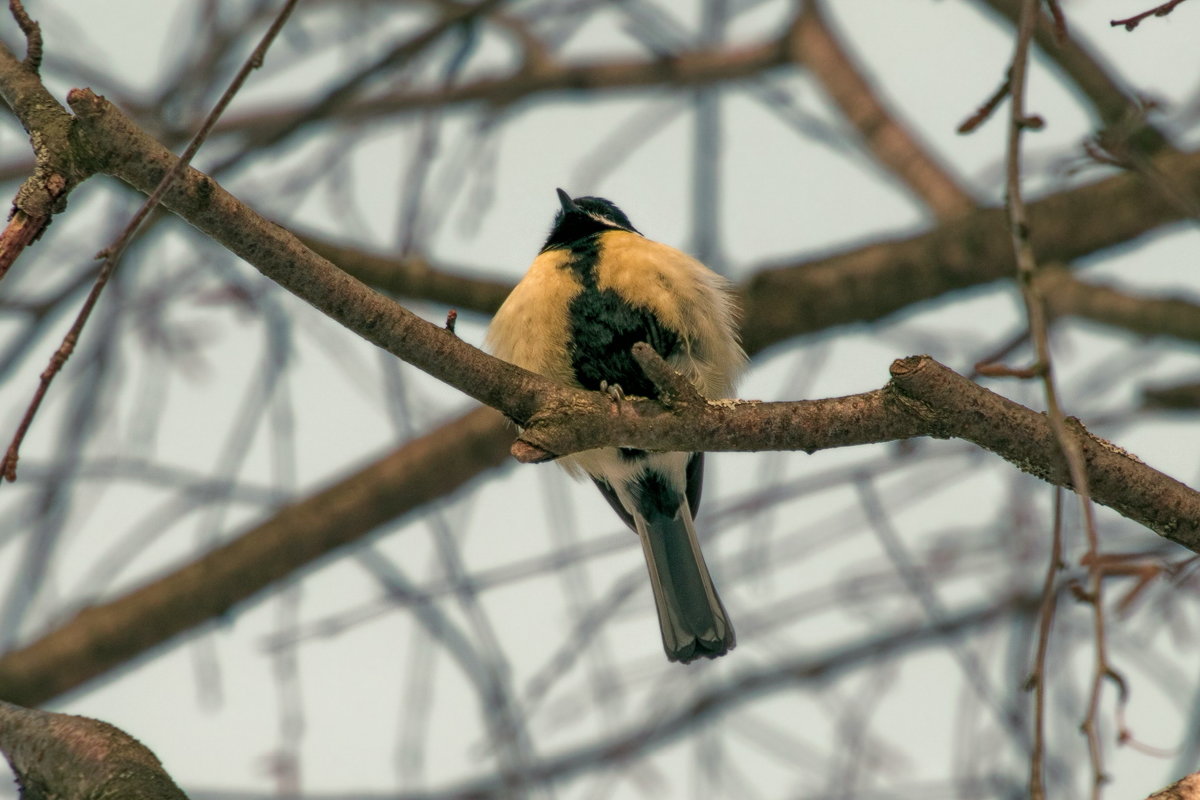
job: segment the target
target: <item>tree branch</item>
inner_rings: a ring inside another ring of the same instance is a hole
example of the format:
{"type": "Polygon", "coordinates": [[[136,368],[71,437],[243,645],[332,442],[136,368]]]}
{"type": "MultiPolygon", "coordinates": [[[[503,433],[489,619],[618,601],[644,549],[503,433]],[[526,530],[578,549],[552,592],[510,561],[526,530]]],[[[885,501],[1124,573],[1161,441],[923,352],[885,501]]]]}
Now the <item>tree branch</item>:
{"type": "Polygon", "coordinates": [[[65,208],[66,197],[75,186],[91,174],[78,160],[71,139],[73,119],[44,87],[34,64],[20,60],[0,41],[0,96],[11,109],[28,133],[35,158],[33,173],[23,182],[16,195],[7,225],[0,233],[0,280],[25,248],[38,239],[50,223],[52,216],[65,208]]]}
{"type": "Polygon", "coordinates": [[[876,160],[897,177],[939,218],[946,219],[961,216],[976,204],[949,172],[885,106],[834,34],[815,0],[805,0],[796,36],[804,56],[804,64],[816,77],[825,91],[857,131],[876,160]]]}
{"type": "Polygon", "coordinates": [[[1119,26],[1124,26],[1127,31],[1133,31],[1146,19],[1152,16],[1156,16],[1161,17],[1169,14],[1179,5],[1186,0],[1167,0],[1169,1],[1146,11],[1127,18],[1110,21],[1110,25],[1114,27],[1119,26]]]}
{"type": "MultiPolygon", "coordinates": [[[[195,562],[111,602],[87,609],[29,646],[0,657],[0,697],[31,705],[49,700],[219,614],[336,549],[362,538],[376,527],[458,488],[473,476],[502,462],[512,434],[491,411],[483,409],[412,443],[374,465],[292,506],[195,562]],[[440,467],[433,475],[427,465],[436,461],[440,467]]],[[[710,402],[671,412],[650,399],[625,398],[617,405],[596,392],[599,411],[551,407],[521,435],[548,453],[619,443],[654,449],[705,450],[818,449],[923,436],[962,438],[995,453],[1038,478],[1069,487],[1069,472],[1045,416],[990,392],[925,356],[895,361],[887,388],[849,397],[786,403],[710,402]]],[[[1200,552],[1200,495],[1071,421],[1068,430],[1083,454],[1094,499],[1190,549],[1200,552]]]]}
{"type": "Polygon", "coordinates": [[[177,787],[154,754],[137,740],[110,724],[90,718],[30,709],[0,701],[0,747],[17,777],[23,799],[55,798],[61,800],[98,800],[102,798],[136,798],[140,800],[186,800],[186,795],[177,787]]]}
{"type": "MultiPolygon", "coordinates": [[[[655,87],[689,87],[739,80],[799,61],[801,56],[794,27],[789,27],[781,36],[756,44],[733,47],[714,47],[648,58],[563,63],[546,60],[523,65],[515,72],[499,77],[482,78],[462,84],[395,91],[378,96],[344,102],[337,110],[338,121],[348,122],[479,103],[495,108],[508,108],[526,100],[551,94],[644,89],[655,87]]],[[[251,133],[258,130],[274,130],[308,114],[305,108],[281,108],[231,117],[218,129],[218,133],[251,133]]]]}
{"type": "MultiPolygon", "coordinates": [[[[753,353],[797,335],[823,330],[836,325],[877,320],[911,305],[957,290],[1012,277],[1012,247],[1003,208],[976,211],[918,236],[886,240],[822,258],[762,269],[743,288],[745,326],[743,340],[748,351],[753,353]]],[[[1125,173],[1079,188],[1063,191],[1025,205],[1032,221],[1031,242],[1044,261],[1067,263],[1088,254],[1126,242],[1160,226],[1186,217],[1185,209],[1138,174],[1125,173]]],[[[1171,175],[1186,192],[1200,195],[1200,153],[1163,153],[1151,161],[1164,174],[1171,175]]]]}
{"type": "Polygon", "coordinates": [[[1084,282],[1064,267],[1045,267],[1040,270],[1036,278],[1038,290],[1049,314],[1055,317],[1073,316],[1087,319],[1143,336],[1167,336],[1190,342],[1200,342],[1200,304],[1178,297],[1154,297],[1134,295],[1109,286],[1084,282]]]}
{"type": "Polygon", "coordinates": [[[361,249],[328,241],[314,235],[299,233],[298,238],[313,251],[369,286],[394,296],[424,300],[490,315],[496,311],[512,289],[512,284],[487,278],[480,274],[474,275],[463,269],[447,268],[443,265],[432,265],[422,257],[413,255],[398,258],[371,253],[361,249]]]}
{"type": "Polygon", "coordinates": [[[0,656],[0,697],[24,705],[40,705],[250,599],[273,584],[343,546],[358,541],[379,526],[453,492],[475,476],[504,462],[513,432],[491,409],[478,409],[408,444],[356,473],[285,508],[227,544],[174,571],[113,601],[84,609],[67,622],[27,646],[0,656]]]}
{"type": "MultiPolygon", "coordinates": [[[[1145,121],[1144,108],[1112,75],[1113,70],[1097,55],[1073,38],[1061,39],[1057,34],[1054,19],[1039,11],[1034,32],[1034,40],[1040,50],[1051,58],[1068,78],[1088,99],[1106,130],[1101,137],[1106,140],[1116,138],[1143,153],[1153,153],[1167,144],[1163,134],[1145,121]]],[[[1020,12],[1021,0],[979,0],[985,5],[1015,25],[1020,12]]]]}

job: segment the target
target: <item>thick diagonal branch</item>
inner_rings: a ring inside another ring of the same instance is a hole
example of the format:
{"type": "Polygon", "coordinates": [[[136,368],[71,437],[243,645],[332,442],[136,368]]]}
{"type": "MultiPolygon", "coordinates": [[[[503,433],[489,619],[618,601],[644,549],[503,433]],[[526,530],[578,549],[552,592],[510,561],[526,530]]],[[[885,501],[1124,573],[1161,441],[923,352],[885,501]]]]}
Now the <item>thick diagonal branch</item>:
{"type": "Polygon", "coordinates": [[[360,540],[376,528],[460,488],[466,481],[504,461],[513,433],[491,409],[479,409],[416,440],[334,484],[278,511],[275,515],[225,545],[176,570],[113,601],[84,609],[66,623],[25,647],[0,657],[0,698],[24,705],[39,705],[251,599],[270,586],[345,545],[360,540]]]}

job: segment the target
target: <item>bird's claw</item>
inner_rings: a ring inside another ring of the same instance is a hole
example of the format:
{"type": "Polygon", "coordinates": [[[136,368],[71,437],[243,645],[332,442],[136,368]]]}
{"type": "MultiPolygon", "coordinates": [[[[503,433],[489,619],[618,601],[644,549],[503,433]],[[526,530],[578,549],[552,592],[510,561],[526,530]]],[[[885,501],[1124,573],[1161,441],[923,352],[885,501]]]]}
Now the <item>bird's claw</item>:
{"type": "Polygon", "coordinates": [[[613,400],[618,403],[624,400],[625,396],[623,391],[619,384],[610,384],[605,380],[600,381],[600,391],[608,395],[613,400]]]}

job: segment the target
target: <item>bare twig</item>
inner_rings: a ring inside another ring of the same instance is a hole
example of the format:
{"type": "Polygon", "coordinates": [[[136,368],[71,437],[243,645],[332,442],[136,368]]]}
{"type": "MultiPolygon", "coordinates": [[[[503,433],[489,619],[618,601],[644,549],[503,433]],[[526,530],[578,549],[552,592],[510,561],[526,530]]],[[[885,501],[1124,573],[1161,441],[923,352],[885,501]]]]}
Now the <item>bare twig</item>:
{"type": "Polygon", "coordinates": [[[1046,0],[1047,6],[1054,21],[1054,26],[1056,39],[1060,45],[1065,43],[1068,37],[1067,26],[1065,17],[1059,4],[1059,0],[1046,0]]]}
{"type": "MultiPolygon", "coordinates": [[[[294,114],[290,114],[252,133],[250,143],[257,151],[280,143],[304,128],[309,123],[335,115],[344,118],[341,111],[369,81],[388,70],[406,64],[439,40],[448,32],[461,26],[473,24],[480,16],[488,13],[500,5],[500,0],[482,0],[472,5],[454,3],[446,5],[444,16],[436,23],[401,43],[357,70],[330,90],[314,104],[294,114]]],[[[247,151],[241,150],[211,168],[214,174],[223,172],[240,161],[247,151]]]]}
{"type": "Polygon", "coordinates": [[[679,408],[701,404],[706,401],[689,380],[670,366],[650,345],[644,342],[638,342],[632,348],[633,358],[658,391],[660,401],[669,408],[679,408]]]}
{"type": "Polygon", "coordinates": [[[989,362],[975,364],[975,371],[978,375],[986,377],[1006,377],[1017,378],[1025,380],[1039,377],[1043,374],[1044,370],[1041,364],[1037,364],[1027,367],[1016,367],[1001,363],[989,362]]]}
{"type": "Polygon", "coordinates": [[[1011,69],[1004,80],[992,95],[988,97],[974,113],[960,124],[956,131],[960,134],[969,134],[975,130],[993,114],[1001,102],[1010,94],[1012,83],[1011,69]]]}
{"type": "MultiPolygon", "coordinates": [[[[1138,108],[1141,104],[1109,70],[1106,64],[1089,50],[1080,39],[1062,38],[1051,8],[1051,15],[1038,14],[1034,38],[1041,51],[1056,62],[1063,72],[1088,100],[1105,127],[1100,136],[1106,139],[1117,139],[1125,146],[1144,153],[1155,152],[1167,144],[1163,134],[1148,123],[1138,108]]],[[[980,0],[986,5],[1015,25],[1019,16],[1022,0],[980,0]]]]}
{"type": "Polygon", "coordinates": [[[1142,21],[1152,16],[1156,16],[1161,17],[1170,14],[1176,6],[1180,5],[1185,0],[1169,0],[1169,1],[1149,10],[1133,16],[1123,19],[1110,21],[1110,26],[1124,26],[1127,31],[1132,31],[1138,27],[1142,21]]]}
{"type": "Polygon", "coordinates": [[[1027,684],[1031,686],[1035,694],[1034,705],[1034,739],[1030,765],[1030,800],[1044,800],[1046,795],[1044,780],[1046,747],[1045,742],[1045,724],[1047,692],[1047,656],[1058,596],[1055,590],[1055,578],[1063,566],[1063,540],[1062,531],[1063,491],[1057,487],[1054,491],[1054,516],[1051,551],[1043,586],[1041,604],[1039,610],[1038,638],[1034,666],[1027,684]]]}
{"type": "MultiPolygon", "coordinates": [[[[1060,405],[1052,367],[1046,310],[1035,285],[1038,266],[1030,239],[1030,225],[1021,190],[1021,138],[1031,119],[1025,112],[1024,104],[1029,45],[1035,28],[1038,10],[1038,0],[1024,0],[1018,23],[1017,37],[1011,70],[1011,109],[1007,151],[1007,204],[1010,232],[1017,263],[1018,281],[1025,303],[1031,338],[1037,354],[1036,367],[1039,371],[1046,399],[1048,421],[1068,466],[1073,486],[1079,499],[1087,536],[1089,557],[1097,560],[1100,547],[1086,466],[1078,444],[1068,433],[1065,415],[1060,405]]],[[[1087,713],[1083,725],[1088,742],[1093,771],[1092,798],[1098,800],[1102,784],[1106,781],[1098,723],[1099,706],[1103,681],[1111,677],[1123,686],[1123,682],[1109,664],[1107,658],[1101,573],[1094,563],[1089,566],[1088,599],[1093,609],[1095,667],[1087,713]]]]}
{"type": "Polygon", "coordinates": [[[35,74],[39,72],[43,55],[43,42],[39,24],[30,17],[23,6],[21,0],[10,0],[10,10],[17,23],[26,38],[27,44],[26,56],[23,62],[35,74]]]}
{"type": "Polygon", "coordinates": [[[40,377],[39,385],[0,464],[0,478],[15,482],[20,447],[53,380],[73,352],[86,322],[125,250],[150,212],[155,209],[197,152],[228,105],[240,89],[251,72],[261,66],[267,50],[289,17],[298,0],[286,0],[282,9],[214,107],[185,151],[166,173],[157,186],[115,241],[99,254],[104,260],[96,281],[71,327],[40,377]]]}
{"type": "Polygon", "coordinates": [[[1001,360],[1006,358],[1014,351],[1028,340],[1028,328],[1023,328],[995,347],[985,355],[976,360],[973,371],[967,374],[967,377],[973,380],[980,376],[989,374],[1001,360]]]}

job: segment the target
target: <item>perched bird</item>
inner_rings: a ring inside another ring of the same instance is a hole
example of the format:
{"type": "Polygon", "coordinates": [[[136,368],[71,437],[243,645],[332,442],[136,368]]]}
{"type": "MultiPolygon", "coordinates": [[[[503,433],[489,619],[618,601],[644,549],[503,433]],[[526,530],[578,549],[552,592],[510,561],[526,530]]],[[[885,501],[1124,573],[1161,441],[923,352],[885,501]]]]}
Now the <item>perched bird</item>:
{"type": "MultiPolygon", "coordinates": [[[[649,397],[657,392],[631,355],[632,345],[644,341],[709,399],[729,397],[745,358],[737,335],[737,312],[726,280],[683,252],[644,237],[617,206],[601,197],[572,198],[559,188],[560,208],[548,237],[528,271],[496,313],[487,335],[488,348],[497,357],[571,386],[649,397]]],[[[721,656],[735,645],[735,634],[703,560],[693,521],[702,489],[703,453],[650,452],[628,448],[598,448],[559,459],[572,475],[587,473],[622,520],[639,535],[649,572],[667,658],[679,662],[721,656]]]]}

